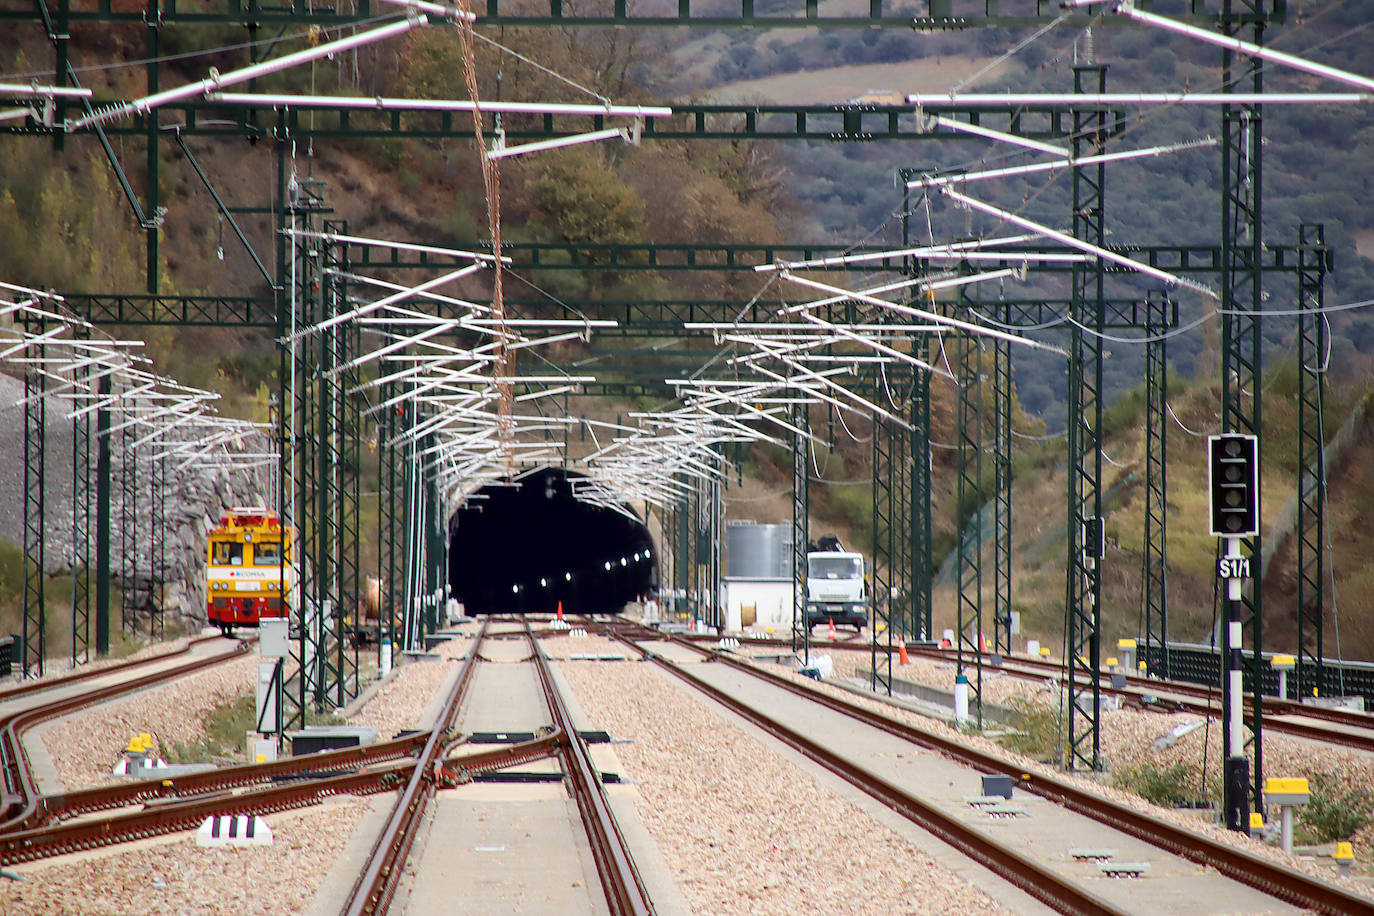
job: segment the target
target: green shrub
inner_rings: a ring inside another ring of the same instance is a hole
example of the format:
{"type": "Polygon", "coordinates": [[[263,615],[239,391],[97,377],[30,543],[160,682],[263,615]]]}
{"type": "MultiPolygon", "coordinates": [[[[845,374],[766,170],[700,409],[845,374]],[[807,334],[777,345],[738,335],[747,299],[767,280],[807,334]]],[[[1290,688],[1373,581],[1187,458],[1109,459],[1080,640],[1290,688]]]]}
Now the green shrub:
{"type": "Polygon", "coordinates": [[[1024,698],[1012,698],[1008,705],[1012,715],[1007,731],[997,738],[998,743],[1011,750],[1044,762],[1056,763],[1060,760],[1063,729],[1061,711],[1058,705],[1049,706],[1041,705],[1024,698]]]}
{"type": "Polygon", "coordinates": [[[256,704],[255,691],[248,690],[223,700],[202,717],[204,731],[202,737],[187,744],[173,742],[164,751],[170,763],[210,763],[221,764],[242,762],[245,734],[256,726],[256,704]]]}
{"type": "Polygon", "coordinates": [[[1155,804],[1168,807],[1177,806],[1197,799],[1200,794],[1207,796],[1206,789],[1200,792],[1195,775],[1190,767],[1180,762],[1162,768],[1154,763],[1147,761],[1139,765],[1113,774],[1112,783],[1115,787],[1132,792],[1155,804]]]}
{"type": "Polygon", "coordinates": [[[1374,821],[1374,790],[1366,788],[1352,788],[1329,776],[1317,775],[1311,780],[1309,804],[1299,808],[1298,819],[1302,836],[1305,841],[1317,843],[1347,840],[1355,833],[1374,821]]]}

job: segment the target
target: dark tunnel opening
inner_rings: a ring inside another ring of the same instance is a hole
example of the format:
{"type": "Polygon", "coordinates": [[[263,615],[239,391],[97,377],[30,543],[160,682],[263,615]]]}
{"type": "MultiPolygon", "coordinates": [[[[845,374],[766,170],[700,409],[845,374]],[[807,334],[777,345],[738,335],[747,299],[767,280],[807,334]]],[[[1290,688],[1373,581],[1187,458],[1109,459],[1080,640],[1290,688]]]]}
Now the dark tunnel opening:
{"type": "Polygon", "coordinates": [[[570,481],[582,476],[556,469],[544,469],[522,476],[516,483],[504,482],[484,486],[454,515],[449,528],[450,550],[449,576],[454,595],[469,614],[555,612],[560,601],[566,614],[618,613],[625,604],[652,592],[657,584],[657,553],[647,528],[627,506],[623,512],[575,499],[570,481]]]}

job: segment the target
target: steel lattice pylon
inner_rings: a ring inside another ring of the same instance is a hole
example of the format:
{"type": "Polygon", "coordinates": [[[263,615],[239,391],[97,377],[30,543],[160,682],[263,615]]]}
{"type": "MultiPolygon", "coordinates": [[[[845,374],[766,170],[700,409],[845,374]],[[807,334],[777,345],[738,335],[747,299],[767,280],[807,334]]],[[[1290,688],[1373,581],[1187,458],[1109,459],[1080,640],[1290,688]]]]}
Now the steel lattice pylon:
{"type": "MultiPolygon", "coordinates": [[[[907,561],[904,565],[905,579],[905,610],[904,638],[911,636],[921,640],[930,639],[932,632],[932,581],[934,573],[932,563],[930,409],[930,372],[913,371],[907,418],[910,425],[907,445],[908,463],[907,515],[908,525],[905,531],[907,561]]],[[[903,248],[911,246],[911,194],[907,182],[918,170],[903,168],[898,173],[903,192],[901,224],[903,248]]],[[[911,356],[928,364],[933,344],[928,336],[922,335],[911,340],[911,356]]],[[[916,274],[914,259],[903,258],[903,272],[909,276],[916,274]]]]}
{"type": "Polygon", "coordinates": [[[357,561],[357,407],[349,407],[341,378],[349,358],[348,340],[357,330],[336,325],[306,333],[344,308],[343,289],[333,268],[341,264],[322,241],[301,233],[315,231],[326,213],[320,181],[293,176],[287,184],[285,162],[280,161],[284,226],[290,226],[278,259],[289,259],[290,284],[283,305],[283,387],[281,429],[283,470],[282,521],[296,536],[292,562],[297,580],[296,599],[291,609],[293,651],[284,692],[283,728],[304,726],[310,709],[318,712],[347,705],[358,693],[356,646],[348,625],[350,611],[356,616],[358,604],[357,561]],[[351,532],[352,544],[341,542],[351,532]]]}
{"type": "Polygon", "coordinates": [[[167,564],[166,551],[166,455],[159,455],[150,459],[148,472],[150,527],[149,563],[150,568],[149,587],[149,607],[150,611],[149,634],[151,640],[162,640],[165,635],[164,601],[167,564]]]}
{"type": "MultiPolygon", "coordinates": [[[[809,471],[807,457],[812,446],[803,434],[810,432],[808,413],[805,403],[798,403],[792,411],[792,425],[799,431],[793,434],[792,533],[792,571],[793,585],[792,648],[794,652],[800,650],[804,652],[809,664],[809,641],[810,631],[806,616],[805,585],[808,567],[809,527],[809,471]]],[[[799,401],[801,392],[797,393],[799,401]]]]}
{"type": "MultiPolygon", "coordinates": [[[[406,399],[384,409],[377,416],[378,431],[379,491],[379,575],[380,587],[379,616],[379,660],[388,653],[401,650],[401,641],[397,636],[401,609],[404,602],[404,466],[396,438],[411,404],[406,399]]],[[[381,387],[382,404],[391,404],[400,394],[399,382],[387,381],[381,387]]]]}
{"type": "MultiPolygon", "coordinates": [[[[874,690],[892,695],[892,643],[894,630],[900,625],[900,620],[894,619],[892,606],[902,568],[905,470],[903,459],[905,432],[889,419],[875,414],[872,429],[872,571],[869,603],[872,685],[874,690]],[[883,652],[879,652],[879,625],[885,630],[883,652]]],[[[879,375],[873,379],[872,402],[886,409],[897,409],[890,401],[892,396],[886,377],[879,375]]]]}
{"type": "Polygon", "coordinates": [[[117,415],[119,419],[116,439],[121,457],[120,483],[121,487],[120,518],[122,609],[121,625],[125,635],[133,635],[137,630],[136,586],[138,573],[138,531],[141,521],[139,513],[139,481],[140,475],[136,450],[132,446],[134,439],[132,430],[130,404],[125,403],[117,415]]]}
{"type": "MultiPolygon", "coordinates": [[[[1068,547],[1066,567],[1066,647],[1068,740],[1065,757],[1068,768],[1100,769],[1100,564],[1102,558],[1101,457],[1102,402],[1101,334],[1104,323],[1104,273],[1100,259],[1091,265],[1077,264],[1073,273],[1073,315],[1068,390],[1068,547]]],[[[1104,165],[1073,166],[1073,221],[1075,238],[1100,246],[1104,245],[1104,165]]],[[[1104,140],[1105,113],[1077,110],[1073,146],[1075,158],[1095,152],[1104,140]]],[[[1101,92],[1105,90],[1106,66],[1087,64],[1074,67],[1075,92],[1101,92]]]]}
{"type": "Polygon", "coordinates": [[[974,709],[978,730],[982,729],[982,645],[983,633],[982,610],[982,509],[984,501],[982,481],[982,393],[981,348],[973,333],[961,332],[956,335],[957,431],[956,533],[958,557],[957,642],[956,677],[968,679],[970,706],[974,709]],[[964,670],[971,665],[975,674],[970,680],[964,670]]]}
{"type": "Polygon", "coordinates": [[[1299,227],[1299,308],[1306,312],[1299,320],[1299,405],[1298,492],[1296,534],[1297,602],[1297,651],[1295,677],[1297,694],[1301,697],[1316,695],[1323,690],[1325,582],[1325,530],[1326,470],[1324,451],[1323,391],[1327,353],[1327,321],[1323,313],[1325,273],[1329,270],[1330,250],[1326,245],[1322,224],[1299,227]]]}
{"type": "MultiPolygon", "coordinates": [[[[45,560],[44,533],[45,524],[46,378],[40,362],[29,367],[25,374],[24,430],[24,484],[23,507],[24,544],[23,581],[24,604],[22,673],[24,677],[43,676],[46,655],[45,560]]],[[[47,349],[39,344],[33,355],[42,361],[47,349]]],[[[41,324],[35,331],[42,334],[41,324]]]]}
{"type": "Polygon", "coordinates": [[[1162,335],[1171,324],[1172,303],[1166,295],[1151,294],[1147,300],[1146,342],[1145,453],[1145,496],[1142,565],[1143,602],[1142,607],[1143,625],[1141,629],[1144,643],[1140,657],[1150,674],[1169,679],[1167,559],[1167,339],[1162,335]]]}
{"type": "MultiPolygon", "coordinates": [[[[1224,256],[1221,296],[1221,340],[1222,432],[1260,436],[1262,428],[1261,392],[1262,354],[1261,322],[1262,296],[1261,252],[1262,248],[1262,135],[1259,105],[1225,105],[1222,111],[1222,248],[1224,256]]],[[[1250,730],[1249,799],[1237,799],[1242,810],[1227,813],[1228,822],[1235,821],[1239,830],[1248,828],[1247,810],[1263,810],[1263,702],[1261,692],[1254,688],[1261,683],[1262,659],[1262,536],[1242,539],[1242,551],[1251,558],[1259,578],[1243,592],[1238,613],[1243,645],[1232,645],[1229,626],[1223,626],[1223,658],[1234,652],[1244,658],[1247,644],[1251,655],[1242,663],[1252,690],[1252,700],[1242,715],[1250,730]]],[[[1222,83],[1224,92],[1263,92],[1261,61],[1249,57],[1237,65],[1233,51],[1225,50],[1222,62],[1222,83]]],[[[1252,39],[1257,45],[1263,39],[1263,8],[1241,0],[1239,13],[1228,0],[1220,22],[1228,36],[1244,30],[1246,21],[1252,23],[1252,39]]],[[[1223,716],[1223,749],[1231,747],[1230,715],[1223,716]]],[[[1258,450],[1259,480],[1263,480],[1263,447],[1258,450]]],[[[1259,518],[1263,519],[1261,487],[1256,497],[1259,518]]],[[[1225,704],[1229,711],[1230,699],[1224,690],[1225,704]]]]}
{"type": "MultiPolygon", "coordinates": [[[[88,662],[90,658],[91,552],[91,513],[92,493],[91,480],[90,413],[77,413],[72,418],[73,447],[72,452],[73,509],[72,519],[73,568],[71,661],[74,666],[88,662]]],[[[73,376],[77,386],[84,386],[90,375],[89,369],[83,366],[76,369],[73,376]]]]}
{"type": "MultiPolygon", "coordinates": [[[[359,693],[356,633],[361,625],[361,593],[359,577],[359,476],[362,432],[358,394],[360,373],[350,362],[360,349],[360,326],[351,322],[329,329],[326,336],[331,372],[322,379],[322,394],[325,435],[316,444],[321,450],[322,472],[327,480],[320,515],[327,521],[321,553],[328,558],[330,574],[325,580],[332,600],[331,618],[326,621],[332,632],[332,650],[326,660],[326,697],[340,709],[359,693]]],[[[320,282],[325,298],[325,314],[330,317],[348,309],[346,250],[336,245],[324,245],[320,253],[324,272],[320,282]]],[[[345,221],[324,220],[325,232],[346,233],[345,221]]]]}
{"type": "MultiPolygon", "coordinates": [[[[918,370],[914,373],[912,395],[909,406],[910,437],[909,448],[910,463],[909,514],[910,525],[909,602],[910,634],[921,641],[932,637],[932,536],[931,503],[932,495],[930,433],[930,373],[918,370]]],[[[913,343],[912,356],[927,362],[931,349],[930,341],[923,337],[913,343]]]]}
{"type": "MultiPolygon", "coordinates": [[[[991,342],[994,358],[994,447],[992,457],[994,465],[994,540],[993,569],[994,591],[994,651],[1005,654],[1011,651],[1012,610],[1011,606],[1012,560],[1012,540],[1011,513],[1012,509],[1011,428],[1012,386],[1011,343],[1003,338],[991,342]]],[[[1009,322],[1005,307],[999,316],[1005,326],[1009,322]]]]}

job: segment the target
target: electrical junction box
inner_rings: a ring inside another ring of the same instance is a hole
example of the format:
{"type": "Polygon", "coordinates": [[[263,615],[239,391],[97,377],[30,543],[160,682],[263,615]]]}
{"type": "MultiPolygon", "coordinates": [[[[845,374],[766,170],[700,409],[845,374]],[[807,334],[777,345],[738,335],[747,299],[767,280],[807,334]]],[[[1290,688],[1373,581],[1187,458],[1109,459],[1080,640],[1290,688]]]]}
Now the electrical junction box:
{"type": "Polygon", "coordinates": [[[260,656],[264,658],[285,658],[290,656],[290,637],[289,630],[290,622],[288,618],[265,618],[260,620],[259,627],[259,646],[260,656]]]}

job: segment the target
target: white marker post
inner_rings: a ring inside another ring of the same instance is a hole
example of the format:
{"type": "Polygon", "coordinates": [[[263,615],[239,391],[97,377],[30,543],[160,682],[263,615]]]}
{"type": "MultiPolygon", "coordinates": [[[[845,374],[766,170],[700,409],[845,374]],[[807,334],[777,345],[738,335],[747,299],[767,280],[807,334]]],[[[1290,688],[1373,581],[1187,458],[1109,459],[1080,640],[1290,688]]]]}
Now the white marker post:
{"type": "Polygon", "coordinates": [[[1208,438],[1208,452],[1211,534],[1225,539],[1225,554],[1218,562],[1218,576],[1227,582],[1226,625],[1223,648],[1226,675],[1223,699],[1223,728],[1227,756],[1224,764],[1223,787],[1226,824],[1229,829],[1243,832],[1249,830],[1250,790],[1249,760],[1246,756],[1243,728],[1242,619],[1244,580],[1252,576],[1251,559],[1242,555],[1241,539],[1258,535],[1259,530],[1258,443],[1254,435],[1228,433],[1208,438]]]}

